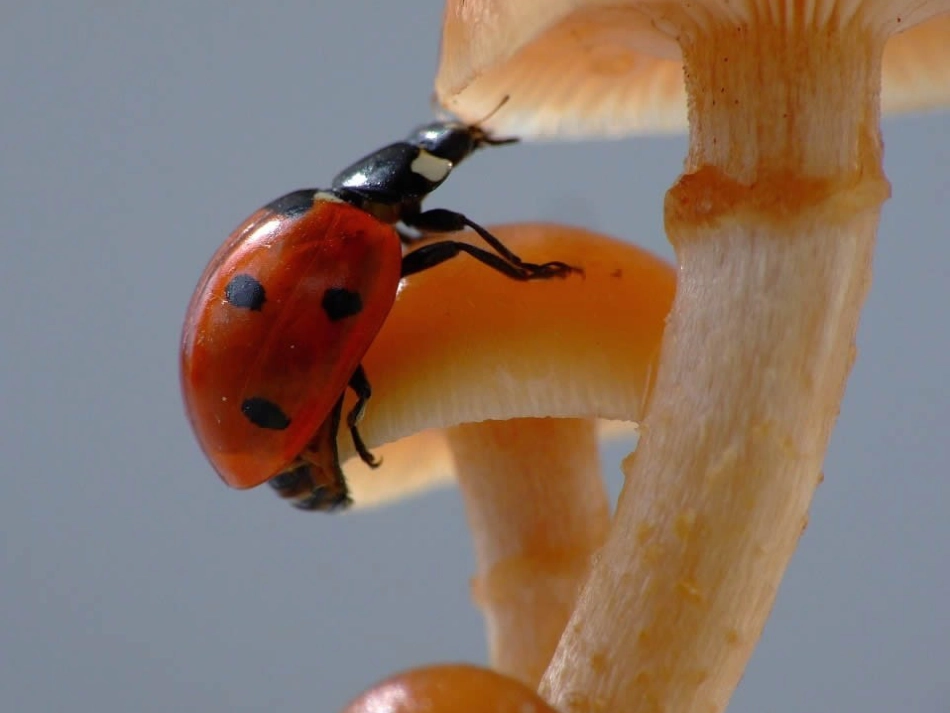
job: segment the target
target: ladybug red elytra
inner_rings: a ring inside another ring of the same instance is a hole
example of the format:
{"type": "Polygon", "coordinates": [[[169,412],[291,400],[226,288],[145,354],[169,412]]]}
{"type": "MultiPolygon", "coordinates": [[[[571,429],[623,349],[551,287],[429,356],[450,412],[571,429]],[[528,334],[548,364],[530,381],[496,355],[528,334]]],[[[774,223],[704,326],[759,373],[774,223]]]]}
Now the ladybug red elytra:
{"type": "Polygon", "coordinates": [[[512,139],[493,139],[477,126],[439,121],[417,129],[408,138],[371,153],[336,176],[329,189],[301,189],[270,202],[243,222],[215,253],[199,281],[188,308],[182,335],[180,362],[183,399],[198,442],[221,478],[233,488],[250,488],[269,480],[275,489],[304,510],[333,510],[350,504],[346,483],[339,465],[336,442],[345,390],[352,387],[357,397],[356,406],[344,417],[358,454],[368,464],[377,465],[356,428],[372,392],[361,361],[392,308],[400,279],[465,253],[514,280],[558,278],[579,270],[561,262],[525,263],[486,230],[460,213],[441,209],[421,210],[422,200],[438,187],[458,163],[483,146],[510,143],[512,139]],[[418,238],[411,232],[451,232],[467,227],[475,231],[492,250],[449,240],[430,242],[404,255],[403,246],[418,238]]]}

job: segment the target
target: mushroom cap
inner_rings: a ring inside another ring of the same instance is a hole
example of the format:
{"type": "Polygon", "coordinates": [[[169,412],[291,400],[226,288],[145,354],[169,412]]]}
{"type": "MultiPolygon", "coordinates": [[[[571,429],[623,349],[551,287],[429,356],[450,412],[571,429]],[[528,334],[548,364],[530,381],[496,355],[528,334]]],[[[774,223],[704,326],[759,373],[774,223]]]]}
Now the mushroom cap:
{"type": "MultiPolygon", "coordinates": [[[[578,228],[545,224],[494,226],[491,231],[526,261],[560,260],[583,268],[586,274],[545,281],[517,282],[495,272],[465,255],[405,279],[389,318],[362,362],[374,391],[359,429],[364,439],[383,463],[372,470],[354,458],[350,436],[343,431],[338,439],[341,461],[356,507],[379,504],[452,479],[455,465],[442,429],[463,423],[537,417],[585,418],[627,422],[626,428],[605,422],[601,433],[632,432],[631,422],[638,420],[675,290],[675,271],[668,263],[632,244],[578,228]]],[[[447,237],[479,244],[475,236],[464,233],[447,237]]]]}
{"type": "Polygon", "coordinates": [[[555,713],[553,709],[525,685],[491,670],[464,664],[443,664],[420,668],[398,674],[378,684],[358,697],[345,708],[343,713],[555,713]]]}
{"type": "MultiPolygon", "coordinates": [[[[559,0],[531,3],[508,0],[447,0],[444,17],[440,61],[435,83],[435,97],[440,105],[463,120],[481,123],[492,132],[529,138],[602,136],[615,137],[637,133],[680,131],[687,126],[687,108],[680,48],[675,39],[676,27],[657,11],[658,4],[639,1],[559,0]],[[507,96],[504,106],[493,113],[507,96]]],[[[950,8],[944,0],[930,2],[923,10],[900,17],[899,8],[880,20],[898,32],[886,45],[882,74],[882,100],[884,111],[906,111],[944,106],[950,103],[950,15],[933,16],[950,8]]],[[[747,2],[728,3],[730,11],[741,17],[747,2]]],[[[879,0],[881,9],[890,6],[879,0]]]]}

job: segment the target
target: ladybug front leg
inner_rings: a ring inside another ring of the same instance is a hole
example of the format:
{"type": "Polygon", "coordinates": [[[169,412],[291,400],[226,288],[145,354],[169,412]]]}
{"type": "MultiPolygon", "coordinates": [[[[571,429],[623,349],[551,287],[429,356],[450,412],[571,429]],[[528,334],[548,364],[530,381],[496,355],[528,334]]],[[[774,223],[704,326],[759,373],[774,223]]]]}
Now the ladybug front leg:
{"type": "Polygon", "coordinates": [[[545,279],[556,277],[565,277],[572,272],[583,273],[580,269],[559,261],[553,261],[540,264],[525,262],[486,229],[460,213],[444,209],[431,209],[404,219],[406,225],[424,232],[448,233],[458,231],[468,227],[481,237],[497,254],[458,241],[445,241],[428,244],[404,256],[403,260],[402,277],[407,276],[446,261],[464,252],[490,267],[514,279],[520,280],[545,279]]]}
{"type": "Polygon", "coordinates": [[[381,462],[374,457],[365,444],[358,430],[358,424],[364,414],[368,400],[371,396],[371,387],[362,365],[359,365],[349,381],[349,387],[353,389],[357,397],[357,402],[347,415],[347,425],[353,441],[355,449],[363,462],[369,466],[375,468],[379,466],[381,462]]]}
{"type": "Polygon", "coordinates": [[[579,269],[560,262],[552,262],[537,264],[520,261],[513,263],[496,254],[463,242],[453,241],[440,241],[425,245],[403,256],[401,276],[405,277],[428,269],[453,258],[462,253],[466,253],[487,266],[513,279],[523,281],[567,276],[571,272],[583,272],[579,269]]]}

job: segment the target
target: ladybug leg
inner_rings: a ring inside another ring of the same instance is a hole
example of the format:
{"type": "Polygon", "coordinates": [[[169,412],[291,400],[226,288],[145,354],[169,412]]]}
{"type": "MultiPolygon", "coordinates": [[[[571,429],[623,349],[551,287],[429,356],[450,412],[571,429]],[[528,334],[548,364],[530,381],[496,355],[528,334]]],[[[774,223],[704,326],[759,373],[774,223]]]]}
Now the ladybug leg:
{"type": "Polygon", "coordinates": [[[466,253],[487,266],[515,280],[524,281],[536,279],[547,279],[555,277],[564,277],[571,272],[581,272],[581,270],[560,262],[537,264],[521,262],[513,264],[495,253],[462,242],[452,241],[440,241],[425,245],[403,256],[401,276],[405,277],[428,269],[453,258],[462,253],[466,253]]]}
{"type": "Polygon", "coordinates": [[[362,365],[359,365],[349,381],[349,385],[357,395],[357,402],[347,416],[347,424],[356,450],[362,461],[372,468],[378,467],[382,461],[376,459],[366,446],[358,430],[358,424],[364,414],[368,400],[371,396],[371,387],[362,365]]]}
{"type": "Polygon", "coordinates": [[[351,503],[346,482],[340,467],[336,442],[341,416],[343,399],[341,395],[327,419],[315,435],[305,450],[287,469],[271,478],[269,483],[279,496],[291,501],[298,509],[312,511],[331,511],[346,509],[351,503]]]}
{"type": "Polygon", "coordinates": [[[462,252],[469,254],[490,267],[514,279],[520,280],[545,279],[556,277],[565,277],[572,272],[583,273],[580,269],[559,261],[546,262],[541,264],[525,262],[486,229],[460,213],[444,209],[431,209],[404,219],[408,226],[424,231],[441,233],[458,231],[468,227],[478,234],[497,254],[460,242],[446,241],[427,245],[403,257],[403,277],[448,260],[462,252]],[[427,255],[412,258],[425,251],[427,255]]]}

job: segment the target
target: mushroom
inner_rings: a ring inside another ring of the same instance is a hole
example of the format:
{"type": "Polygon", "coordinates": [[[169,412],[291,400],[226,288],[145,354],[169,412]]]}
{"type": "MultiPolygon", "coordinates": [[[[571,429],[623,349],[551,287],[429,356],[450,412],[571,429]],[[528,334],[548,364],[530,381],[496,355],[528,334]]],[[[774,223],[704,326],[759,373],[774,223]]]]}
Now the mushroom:
{"type": "Polygon", "coordinates": [[[556,713],[534,691],[520,683],[491,670],[464,664],[444,664],[415,669],[392,676],[359,696],[344,709],[344,713],[556,713]]]}
{"type": "MultiPolygon", "coordinates": [[[[450,0],[445,7],[440,66],[435,82],[436,99],[455,115],[473,120],[488,117],[482,124],[502,134],[526,138],[623,136],[638,132],[678,131],[688,126],[683,46],[694,39],[678,30],[677,5],[634,1],[599,2],[565,1],[533,4],[511,0],[450,0]],[[497,111],[500,96],[505,99],[504,111],[497,111]]],[[[943,1],[893,3],[884,1],[880,14],[892,25],[881,30],[892,37],[885,44],[881,74],[881,101],[884,112],[916,110],[946,106],[950,101],[947,65],[950,58],[950,17],[935,17],[948,9],[943,1]],[[902,7],[915,7],[914,12],[901,14],[902,7]]],[[[781,17],[786,3],[745,1],[733,9],[735,26],[749,26],[781,17]]],[[[818,16],[811,28],[818,34],[824,21],[820,16],[849,15],[849,3],[812,1],[796,12],[801,16],[813,11],[818,16]]],[[[695,12],[705,14],[711,22],[729,25],[704,3],[694,4],[695,12]]],[[[874,22],[865,4],[853,18],[874,22]]],[[[789,27],[801,22],[790,8],[789,27]]]]}
{"type": "MultiPolygon", "coordinates": [[[[614,521],[542,683],[541,692],[556,708],[589,710],[723,710],[747,664],[801,533],[855,353],[854,338],[868,285],[880,208],[890,189],[883,172],[879,120],[883,76],[884,98],[899,109],[946,103],[950,96],[946,55],[950,41],[949,0],[570,1],[448,0],[436,92],[442,105],[465,119],[475,119],[506,95],[509,102],[487,121],[489,129],[523,137],[609,135],[681,123],[683,104],[674,104],[684,82],[690,141],[683,174],[666,195],[665,225],[679,262],[679,282],[637,451],[624,464],[626,479],[614,521]],[[918,51],[935,55],[929,67],[918,51]]],[[[629,308],[618,294],[610,309],[617,315],[629,308]]]]}
{"type": "Polygon", "coordinates": [[[355,459],[350,438],[337,441],[355,508],[391,501],[451,477],[458,478],[473,535],[477,566],[473,594],[487,621],[492,666],[530,685],[537,686],[571,612],[593,553],[603,544],[609,522],[609,507],[598,463],[596,418],[637,422],[675,287],[675,273],[667,263],[633,246],[586,230],[550,225],[508,225],[491,230],[518,254],[528,261],[555,258],[583,268],[584,278],[520,284],[463,257],[406,279],[389,318],[362,362],[375,390],[359,429],[383,465],[374,471],[355,459]],[[620,314],[610,308],[618,295],[630,309],[620,314]]]}

